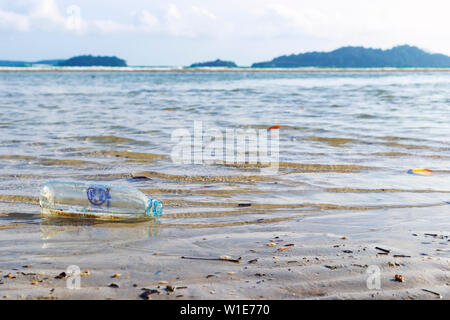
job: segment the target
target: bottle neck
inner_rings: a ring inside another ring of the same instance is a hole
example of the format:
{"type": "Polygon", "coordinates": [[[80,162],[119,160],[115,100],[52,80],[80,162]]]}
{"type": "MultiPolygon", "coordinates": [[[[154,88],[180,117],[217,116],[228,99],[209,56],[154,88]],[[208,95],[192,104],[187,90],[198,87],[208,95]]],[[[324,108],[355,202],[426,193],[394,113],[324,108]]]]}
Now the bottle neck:
{"type": "Polygon", "coordinates": [[[147,201],[147,216],[152,217],[158,217],[162,215],[162,202],[157,200],[151,199],[147,201]]]}

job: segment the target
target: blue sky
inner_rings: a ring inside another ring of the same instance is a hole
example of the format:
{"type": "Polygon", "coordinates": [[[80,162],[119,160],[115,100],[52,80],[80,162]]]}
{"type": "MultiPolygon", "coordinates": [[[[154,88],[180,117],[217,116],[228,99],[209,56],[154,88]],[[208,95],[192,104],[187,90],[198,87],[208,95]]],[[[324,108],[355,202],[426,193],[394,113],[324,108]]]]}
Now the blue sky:
{"type": "Polygon", "coordinates": [[[400,44],[416,45],[429,51],[450,55],[450,20],[448,16],[450,9],[450,1],[446,0],[382,0],[372,1],[350,0],[286,0],[268,1],[264,0],[190,1],[139,1],[135,0],[119,1],[93,0],[0,0],[0,59],[17,60],[31,60],[65,58],[81,54],[116,55],[127,60],[129,65],[188,65],[194,62],[215,59],[233,60],[240,65],[249,65],[253,62],[265,61],[280,55],[317,50],[326,51],[347,45],[387,48],[400,44]]]}

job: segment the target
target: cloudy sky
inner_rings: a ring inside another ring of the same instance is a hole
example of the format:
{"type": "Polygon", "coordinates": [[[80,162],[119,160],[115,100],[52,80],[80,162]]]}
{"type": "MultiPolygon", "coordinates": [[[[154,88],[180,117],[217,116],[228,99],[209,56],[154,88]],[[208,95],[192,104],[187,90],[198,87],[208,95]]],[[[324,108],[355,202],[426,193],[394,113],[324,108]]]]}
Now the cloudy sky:
{"type": "Polygon", "coordinates": [[[450,54],[450,0],[379,0],[375,1],[347,0],[226,0],[195,0],[191,1],[171,0],[131,0],[123,1],[89,0],[0,0],[0,59],[17,60],[31,60],[65,58],[81,54],[116,55],[127,60],[129,65],[187,65],[193,62],[219,58],[234,61],[240,65],[249,65],[253,62],[265,61],[279,55],[317,50],[326,51],[347,45],[388,48],[400,44],[416,45],[429,51],[450,54]]]}

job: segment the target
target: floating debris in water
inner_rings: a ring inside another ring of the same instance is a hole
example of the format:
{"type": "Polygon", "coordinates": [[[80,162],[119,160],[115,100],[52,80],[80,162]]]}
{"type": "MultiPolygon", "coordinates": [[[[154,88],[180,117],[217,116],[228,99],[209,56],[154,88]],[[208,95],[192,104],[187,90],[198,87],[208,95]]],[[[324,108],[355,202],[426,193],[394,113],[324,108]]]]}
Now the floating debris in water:
{"type": "Polygon", "coordinates": [[[249,203],[240,203],[239,202],[238,207],[249,207],[253,204],[249,203]]]}
{"type": "Polygon", "coordinates": [[[429,169],[411,169],[406,172],[409,174],[413,174],[417,175],[430,176],[432,175],[433,171],[429,169]]]}
{"type": "Polygon", "coordinates": [[[267,127],[267,131],[278,129],[282,126],[280,125],[274,125],[268,128],[267,127]]]}

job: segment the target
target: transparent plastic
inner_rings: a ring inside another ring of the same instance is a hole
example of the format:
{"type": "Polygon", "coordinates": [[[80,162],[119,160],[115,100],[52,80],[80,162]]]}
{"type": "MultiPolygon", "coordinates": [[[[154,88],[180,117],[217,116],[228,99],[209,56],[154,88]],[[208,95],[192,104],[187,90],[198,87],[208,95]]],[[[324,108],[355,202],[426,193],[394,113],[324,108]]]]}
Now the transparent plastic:
{"type": "Polygon", "coordinates": [[[113,219],[140,219],[161,216],[162,212],[162,202],[154,199],[150,199],[140,191],[130,187],[78,182],[50,181],[43,185],[40,192],[40,198],[41,214],[46,215],[71,216],[75,216],[108,220],[113,219]]]}

